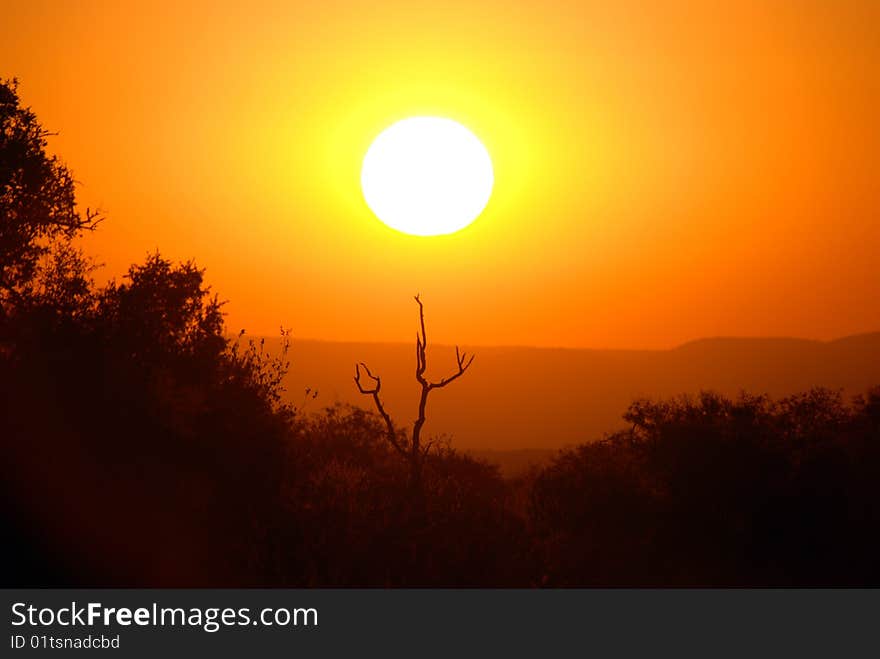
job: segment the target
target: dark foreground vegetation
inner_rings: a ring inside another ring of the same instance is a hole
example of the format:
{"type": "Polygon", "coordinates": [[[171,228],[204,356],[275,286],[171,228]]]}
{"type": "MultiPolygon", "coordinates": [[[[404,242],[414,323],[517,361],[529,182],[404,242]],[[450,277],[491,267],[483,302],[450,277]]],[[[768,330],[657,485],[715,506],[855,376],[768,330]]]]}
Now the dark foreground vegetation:
{"type": "Polygon", "coordinates": [[[343,406],[307,416],[282,401],[280,383],[288,363],[244,338],[226,339],[220,304],[193,263],[173,264],[155,253],[120,281],[99,287],[91,279],[92,267],[72,241],[95,226],[99,216],[76,209],[72,177],[63,165],[45,153],[46,137],[31,113],[20,106],[14,84],[5,82],[0,88],[0,449],[3,468],[4,585],[233,586],[880,585],[880,388],[848,402],[835,392],[818,389],[778,401],[746,394],[733,401],[711,393],[664,402],[638,401],[625,413],[630,429],[558,454],[548,465],[514,479],[503,479],[495,467],[426,440],[416,471],[392,440],[405,443],[407,435],[380,415],[343,406]]]}

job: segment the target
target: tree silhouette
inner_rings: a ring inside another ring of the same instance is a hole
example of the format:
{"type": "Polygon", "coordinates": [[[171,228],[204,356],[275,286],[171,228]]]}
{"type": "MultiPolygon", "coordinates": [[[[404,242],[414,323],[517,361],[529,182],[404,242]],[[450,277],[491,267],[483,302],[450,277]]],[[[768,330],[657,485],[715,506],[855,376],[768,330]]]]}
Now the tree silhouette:
{"type": "Polygon", "coordinates": [[[100,293],[99,311],[103,325],[119,344],[124,344],[128,359],[153,364],[173,358],[186,358],[190,361],[199,360],[203,363],[214,363],[226,349],[227,343],[223,333],[222,303],[203,282],[204,272],[191,261],[175,265],[157,252],[148,256],[144,265],[132,265],[123,283],[112,283],[100,293]]]}
{"type": "Polygon", "coordinates": [[[22,287],[32,281],[37,272],[40,258],[58,246],[67,244],[84,230],[93,229],[100,220],[98,213],[88,209],[83,213],[78,210],[75,198],[75,181],[71,172],[57,157],[46,154],[47,138],[52,134],[42,127],[33,112],[20,104],[17,80],[0,81],[0,317],[6,316],[9,306],[22,301],[22,287]]]}
{"type": "Polygon", "coordinates": [[[474,356],[466,353],[455,347],[457,367],[457,371],[436,382],[429,381],[425,376],[427,365],[426,351],[427,339],[423,304],[418,294],[414,298],[419,308],[419,327],[416,344],[416,366],[415,377],[420,386],[420,394],[417,417],[413,425],[411,436],[407,439],[395,426],[380,398],[381,378],[372,373],[365,363],[356,364],[356,373],[354,379],[360,393],[371,396],[378,412],[384,421],[387,439],[391,446],[408,462],[410,473],[410,484],[415,494],[422,493],[422,472],[425,459],[433,444],[432,440],[422,445],[421,433],[426,420],[426,409],[429,393],[434,390],[445,387],[463,375],[473,362],[474,356]],[[366,387],[361,379],[361,367],[374,384],[366,387]]]}

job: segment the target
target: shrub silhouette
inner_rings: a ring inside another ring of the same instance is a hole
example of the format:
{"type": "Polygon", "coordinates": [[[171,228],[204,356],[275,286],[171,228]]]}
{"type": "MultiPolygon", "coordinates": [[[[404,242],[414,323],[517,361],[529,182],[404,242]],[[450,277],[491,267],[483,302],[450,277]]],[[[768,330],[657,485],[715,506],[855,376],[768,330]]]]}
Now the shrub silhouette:
{"type": "Polygon", "coordinates": [[[302,572],[307,585],[416,586],[445,585],[529,585],[533,566],[521,558],[530,551],[524,521],[510,509],[510,486],[502,480],[496,468],[444,447],[428,454],[424,470],[425,506],[415,517],[407,498],[411,493],[409,466],[387,441],[383,419],[357,408],[336,407],[297,421],[297,441],[292,444],[288,468],[298,471],[286,479],[290,518],[296,520],[304,542],[302,572]]]}
{"type": "Polygon", "coordinates": [[[636,401],[625,415],[631,429],[560,454],[535,480],[531,498],[532,521],[545,555],[547,572],[555,583],[576,585],[854,585],[880,582],[875,556],[880,540],[880,426],[877,415],[880,389],[845,406],[838,393],[818,389],[774,402],[766,397],[743,395],[735,401],[712,393],[664,402],[636,401]]]}
{"type": "Polygon", "coordinates": [[[62,517],[76,523],[76,529],[54,529],[69,547],[104,557],[95,567],[94,578],[131,583],[212,583],[216,578],[231,583],[261,583],[268,579],[272,526],[280,522],[280,475],[290,413],[266,392],[265,383],[273,364],[230,348],[224,336],[218,302],[203,285],[202,272],[190,263],[174,265],[157,254],[131,269],[126,282],[95,291],[87,307],[61,325],[37,323],[32,317],[19,317],[19,325],[31,323],[2,365],[3,395],[11,405],[3,420],[6,458],[21,469],[16,488],[18,503],[26,509],[36,500],[47,510],[29,510],[27,516],[53,528],[62,517]],[[118,565],[105,561],[116,554],[118,565]]]}

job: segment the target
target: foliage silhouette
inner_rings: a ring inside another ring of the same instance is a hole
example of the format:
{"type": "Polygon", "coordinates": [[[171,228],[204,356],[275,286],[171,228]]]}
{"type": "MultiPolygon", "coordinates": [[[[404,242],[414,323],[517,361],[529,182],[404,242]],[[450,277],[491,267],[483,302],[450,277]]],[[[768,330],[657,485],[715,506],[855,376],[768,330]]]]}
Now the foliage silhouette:
{"type": "Polygon", "coordinates": [[[126,583],[144,583],[137,564],[173,566],[174,573],[158,567],[160,583],[210,584],[218,577],[230,583],[266,583],[269,558],[254,550],[271,539],[271,524],[280,523],[279,483],[285,439],[290,433],[290,411],[266,393],[266,383],[274,381],[272,364],[229,348],[223,333],[219,305],[202,283],[202,272],[190,263],[174,266],[157,254],[131,269],[126,282],[94,291],[87,306],[62,324],[41,322],[41,316],[19,316],[19,324],[29,328],[18,333],[8,359],[2,362],[3,395],[10,405],[3,419],[6,459],[19,467],[16,500],[27,509],[32,500],[54,509],[43,523],[52,526],[59,516],[80,522],[78,532],[56,528],[65,543],[104,557],[100,564],[92,566],[99,574],[114,568],[126,583]],[[116,553],[119,565],[105,564],[116,553]],[[117,542],[125,543],[124,550],[114,551],[117,542]]]}
{"type": "Polygon", "coordinates": [[[502,584],[529,585],[534,567],[526,558],[530,549],[524,520],[511,509],[512,488],[499,477],[498,469],[447,448],[429,452],[424,473],[424,507],[414,516],[410,502],[409,467],[386,441],[384,423],[377,415],[355,408],[335,407],[296,421],[297,441],[290,444],[291,454],[286,463],[291,472],[285,480],[291,527],[299,529],[301,545],[298,563],[305,585],[357,586],[488,586],[502,584]]]}
{"type": "Polygon", "coordinates": [[[880,535],[880,388],[846,406],[837,392],[818,389],[774,402],[764,396],[743,395],[735,401],[707,391],[697,397],[658,402],[635,401],[624,418],[633,426],[606,439],[563,452],[535,478],[531,496],[531,516],[554,583],[573,585],[831,585],[878,584],[880,576],[875,558],[880,535]]]}
{"type": "Polygon", "coordinates": [[[9,311],[9,307],[19,301],[22,294],[21,287],[33,281],[37,274],[40,259],[55,246],[67,244],[84,230],[94,229],[100,219],[98,213],[87,209],[83,214],[77,208],[75,197],[75,181],[70,171],[57,157],[46,154],[47,139],[51,134],[42,127],[31,109],[21,106],[17,80],[0,80],[0,315],[1,320],[9,311]]]}

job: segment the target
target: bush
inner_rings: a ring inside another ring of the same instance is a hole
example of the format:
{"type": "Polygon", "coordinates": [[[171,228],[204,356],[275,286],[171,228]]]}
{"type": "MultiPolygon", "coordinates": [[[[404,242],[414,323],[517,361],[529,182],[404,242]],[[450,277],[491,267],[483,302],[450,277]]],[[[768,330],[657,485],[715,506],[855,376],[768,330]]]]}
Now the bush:
{"type": "Polygon", "coordinates": [[[745,395],[734,401],[712,393],[664,402],[636,401],[624,417],[633,427],[593,444],[562,452],[536,479],[531,496],[531,520],[552,582],[569,585],[846,585],[880,583],[876,555],[880,541],[880,426],[877,415],[878,389],[846,406],[836,392],[819,389],[777,401],[745,395]]]}

